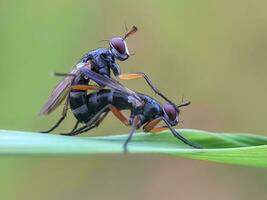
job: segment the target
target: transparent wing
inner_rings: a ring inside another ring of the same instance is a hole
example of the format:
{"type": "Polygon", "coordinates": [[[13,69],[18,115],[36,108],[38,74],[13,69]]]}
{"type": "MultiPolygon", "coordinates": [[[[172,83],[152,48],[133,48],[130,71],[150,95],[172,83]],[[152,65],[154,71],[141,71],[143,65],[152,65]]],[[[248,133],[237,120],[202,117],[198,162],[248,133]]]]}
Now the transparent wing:
{"type": "MultiPolygon", "coordinates": [[[[57,108],[67,96],[70,90],[70,87],[74,78],[74,76],[67,76],[55,87],[51,94],[51,95],[48,100],[45,104],[40,111],[39,115],[47,115],[49,114],[57,108]]],[[[71,71],[71,74],[75,74],[78,70],[79,69],[75,68],[71,71]]]]}
{"type": "Polygon", "coordinates": [[[135,103],[141,104],[142,102],[141,98],[138,95],[138,94],[128,88],[124,86],[114,79],[105,77],[105,76],[100,75],[93,71],[85,67],[81,67],[79,70],[84,74],[90,79],[94,81],[100,85],[106,86],[112,89],[118,90],[119,91],[127,95],[133,96],[136,101],[137,99],[137,102],[135,103]]]}

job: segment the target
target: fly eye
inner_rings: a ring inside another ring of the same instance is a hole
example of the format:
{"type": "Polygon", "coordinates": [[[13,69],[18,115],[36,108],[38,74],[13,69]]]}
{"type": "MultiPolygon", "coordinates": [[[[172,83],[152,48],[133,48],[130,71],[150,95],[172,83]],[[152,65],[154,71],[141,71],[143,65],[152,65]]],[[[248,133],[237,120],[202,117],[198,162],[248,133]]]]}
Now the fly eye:
{"type": "Polygon", "coordinates": [[[171,121],[172,121],[176,120],[177,116],[177,112],[174,106],[168,103],[166,103],[163,107],[163,108],[165,112],[168,116],[171,121]]]}
{"type": "Polygon", "coordinates": [[[113,48],[114,48],[121,54],[125,54],[126,49],[124,40],[123,39],[119,37],[114,37],[116,38],[112,38],[110,42],[113,48]]]}

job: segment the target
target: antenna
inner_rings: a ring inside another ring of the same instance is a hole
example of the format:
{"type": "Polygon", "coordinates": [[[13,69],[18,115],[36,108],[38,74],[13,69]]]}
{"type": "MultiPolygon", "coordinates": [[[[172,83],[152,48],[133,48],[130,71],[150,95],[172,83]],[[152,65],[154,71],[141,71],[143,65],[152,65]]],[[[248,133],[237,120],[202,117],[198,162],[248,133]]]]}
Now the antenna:
{"type": "Polygon", "coordinates": [[[123,36],[123,40],[124,40],[131,35],[138,31],[138,28],[135,26],[133,26],[130,30],[126,32],[124,38],[123,36]]]}

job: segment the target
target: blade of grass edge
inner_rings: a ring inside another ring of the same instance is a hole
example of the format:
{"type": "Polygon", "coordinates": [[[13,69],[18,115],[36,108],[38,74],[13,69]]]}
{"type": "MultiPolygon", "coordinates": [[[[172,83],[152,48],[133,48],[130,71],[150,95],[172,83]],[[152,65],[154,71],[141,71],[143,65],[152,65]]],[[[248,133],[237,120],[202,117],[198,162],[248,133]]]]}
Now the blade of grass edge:
{"type": "MultiPolygon", "coordinates": [[[[186,129],[180,129],[180,133],[191,141],[204,147],[203,149],[193,149],[185,145],[175,138],[167,131],[157,134],[136,133],[129,145],[129,153],[145,153],[178,156],[195,159],[211,161],[230,164],[235,164],[262,167],[267,167],[267,137],[253,134],[214,133],[206,131],[186,129]]],[[[103,153],[107,154],[112,153],[123,153],[122,149],[122,145],[128,135],[119,135],[92,137],[73,137],[50,134],[43,134],[31,132],[0,130],[0,155],[59,155],[96,154],[103,153]]]]}

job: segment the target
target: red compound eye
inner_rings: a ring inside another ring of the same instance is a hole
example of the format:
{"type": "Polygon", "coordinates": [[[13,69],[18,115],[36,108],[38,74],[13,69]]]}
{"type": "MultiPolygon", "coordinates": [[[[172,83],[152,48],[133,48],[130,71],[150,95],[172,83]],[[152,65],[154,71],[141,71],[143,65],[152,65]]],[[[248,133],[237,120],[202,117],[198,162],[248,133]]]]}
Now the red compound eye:
{"type": "Polygon", "coordinates": [[[114,48],[121,54],[125,54],[126,49],[125,44],[123,39],[119,37],[114,37],[116,38],[112,38],[110,42],[111,42],[111,44],[113,47],[114,48]]]}
{"type": "Polygon", "coordinates": [[[177,116],[177,112],[174,106],[168,103],[166,103],[163,107],[164,110],[168,116],[170,120],[174,121],[175,120],[177,116]]]}

